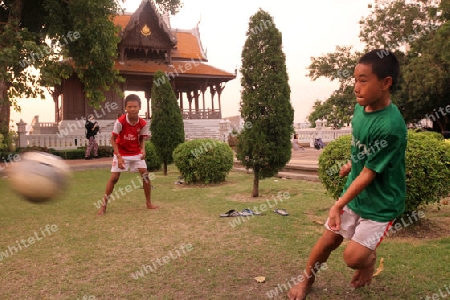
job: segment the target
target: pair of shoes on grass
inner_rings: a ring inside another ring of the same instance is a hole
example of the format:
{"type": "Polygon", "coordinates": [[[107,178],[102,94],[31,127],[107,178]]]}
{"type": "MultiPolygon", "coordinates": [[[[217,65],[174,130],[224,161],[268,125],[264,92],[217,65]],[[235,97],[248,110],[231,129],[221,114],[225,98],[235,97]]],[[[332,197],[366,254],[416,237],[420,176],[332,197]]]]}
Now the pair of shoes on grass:
{"type": "Polygon", "coordinates": [[[234,217],[243,216],[247,217],[248,216],[261,215],[261,213],[259,212],[255,212],[250,209],[246,208],[248,209],[244,209],[240,212],[237,211],[233,209],[229,211],[226,213],[220,215],[220,217],[234,217]]]}

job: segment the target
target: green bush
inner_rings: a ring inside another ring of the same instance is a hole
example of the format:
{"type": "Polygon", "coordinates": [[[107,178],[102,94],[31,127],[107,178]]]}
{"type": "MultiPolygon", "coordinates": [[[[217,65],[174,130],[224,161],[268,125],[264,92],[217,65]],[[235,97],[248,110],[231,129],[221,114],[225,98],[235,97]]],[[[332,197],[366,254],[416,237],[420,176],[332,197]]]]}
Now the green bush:
{"type": "Polygon", "coordinates": [[[174,163],[183,176],[186,183],[204,182],[205,183],[216,183],[225,181],[226,176],[233,167],[233,151],[227,144],[216,140],[208,139],[199,139],[186,142],[179,145],[173,152],[174,163]]]}
{"type": "Polygon", "coordinates": [[[328,193],[334,198],[338,199],[344,187],[347,177],[339,177],[339,169],[350,159],[350,155],[351,135],[344,135],[327,144],[319,158],[319,178],[326,188],[328,193]]]}
{"type": "Polygon", "coordinates": [[[156,149],[154,145],[151,141],[150,142],[149,140],[145,142],[146,156],[145,160],[147,165],[147,170],[150,171],[157,171],[161,169],[162,164],[162,160],[157,153],[156,149]]]}
{"type": "Polygon", "coordinates": [[[424,135],[430,137],[432,137],[442,141],[444,140],[444,136],[441,133],[433,131],[429,131],[417,130],[415,131],[417,134],[424,135]]]}
{"type": "Polygon", "coordinates": [[[60,157],[66,160],[80,159],[84,159],[85,155],[85,150],[83,149],[66,149],[64,150],[55,150],[51,152],[52,154],[60,157]]]}
{"type": "MultiPolygon", "coordinates": [[[[410,130],[408,133],[408,142],[406,152],[406,207],[404,215],[412,212],[424,205],[434,203],[438,203],[441,198],[448,196],[450,189],[450,152],[450,144],[444,142],[432,133],[416,132],[410,130]]],[[[351,135],[343,136],[328,144],[324,149],[319,159],[319,177],[330,195],[335,198],[339,197],[345,184],[347,177],[339,177],[339,173],[340,167],[350,159],[350,151],[351,135]]]]}
{"type": "Polygon", "coordinates": [[[17,152],[21,153],[26,152],[30,152],[34,151],[41,152],[52,153],[56,151],[55,149],[51,148],[44,147],[38,146],[33,146],[31,147],[19,147],[17,150],[17,152]]]}
{"type": "Polygon", "coordinates": [[[4,138],[3,134],[0,133],[0,151],[3,151],[4,152],[8,150],[7,147],[8,149],[7,139],[4,138]]]}
{"type": "Polygon", "coordinates": [[[113,154],[114,150],[112,146],[99,146],[98,149],[98,156],[101,157],[113,157],[113,154]]]}

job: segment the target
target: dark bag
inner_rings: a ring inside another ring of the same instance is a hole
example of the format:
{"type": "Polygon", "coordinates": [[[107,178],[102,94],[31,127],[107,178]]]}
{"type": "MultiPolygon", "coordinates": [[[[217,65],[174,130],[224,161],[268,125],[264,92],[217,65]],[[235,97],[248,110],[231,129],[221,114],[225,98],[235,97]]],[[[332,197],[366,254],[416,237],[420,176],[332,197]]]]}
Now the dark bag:
{"type": "Polygon", "coordinates": [[[89,139],[94,136],[99,132],[99,126],[96,127],[92,130],[95,124],[99,124],[97,122],[93,123],[92,123],[88,121],[85,124],[86,134],[86,138],[89,139]]]}

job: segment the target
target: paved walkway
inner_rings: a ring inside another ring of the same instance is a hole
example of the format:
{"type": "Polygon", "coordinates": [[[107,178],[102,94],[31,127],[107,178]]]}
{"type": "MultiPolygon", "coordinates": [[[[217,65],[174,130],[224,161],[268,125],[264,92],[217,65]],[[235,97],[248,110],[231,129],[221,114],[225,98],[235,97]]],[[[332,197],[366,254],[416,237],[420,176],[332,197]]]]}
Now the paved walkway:
{"type": "MultiPolygon", "coordinates": [[[[313,148],[304,148],[305,150],[292,151],[291,159],[288,165],[297,166],[314,167],[318,167],[318,159],[323,150],[317,150],[313,148]]],[[[112,161],[112,157],[103,158],[88,160],[66,160],[66,163],[70,166],[72,170],[94,169],[97,168],[110,168],[112,161]]]]}
{"type": "Polygon", "coordinates": [[[291,159],[288,165],[307,166],[314,167],[318,167],[318,162],[320,154],[322,153],[323,149],[317,150],[313,148],[304,148],[304,150],[299,149],[299,150],[294,151],[293,149],[291,159]]]}
{"type": "MultiPolygon", "coordinates": [[[[312,168],[318,168],[318,160],[319,156],[322,152],[322,150],[316,150],[313,148],[303,148],[306,150],[298,150],[292,152],[292,157],[290,161],[287,166],[301,167],[312,168]]],[[[87,160],[82,159],[74,160],[66,160],[66,162],[70,167],[74,171],[90,169],[105,168],[110,168],[112,161],[112,157],[107,157],[103,158],[87,160]]],[[[0,171],[9,168],[3,161],[0,164],[0,171]]]]}

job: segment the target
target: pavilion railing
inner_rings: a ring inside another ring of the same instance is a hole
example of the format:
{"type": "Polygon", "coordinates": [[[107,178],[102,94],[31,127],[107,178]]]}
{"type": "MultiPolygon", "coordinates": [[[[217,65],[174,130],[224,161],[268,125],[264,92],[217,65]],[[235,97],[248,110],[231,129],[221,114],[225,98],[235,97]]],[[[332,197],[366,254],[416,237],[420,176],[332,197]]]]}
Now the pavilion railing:
{"type": "Polygon", "coordinates": [[[213,109],[209,109],[203,110],[204,109],[194,110],[185,109],[181,110],[183,118],[184,119],[221,119],[221,114],[220,110],[216,109],[212,110],[213,109]]]}

